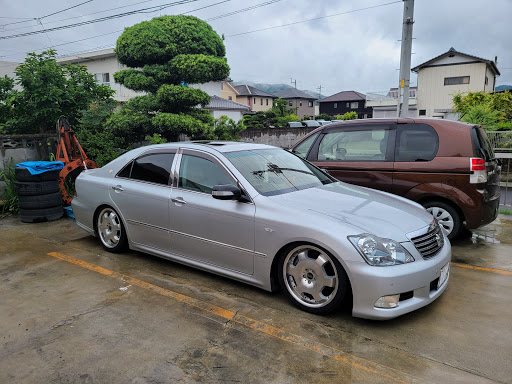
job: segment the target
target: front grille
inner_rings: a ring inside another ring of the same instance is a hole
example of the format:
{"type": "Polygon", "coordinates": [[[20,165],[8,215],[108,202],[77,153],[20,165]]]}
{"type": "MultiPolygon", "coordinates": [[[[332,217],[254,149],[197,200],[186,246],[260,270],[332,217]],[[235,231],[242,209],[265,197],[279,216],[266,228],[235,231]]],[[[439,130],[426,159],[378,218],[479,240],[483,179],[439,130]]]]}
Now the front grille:
{"type": "Polygon", "coordinates": [[[437,221],[433,221],[429,227],[428,232],[422,235],[415,237],[411,239],[416,248],[424,259],[429,259],[433,257],[440,251],[444,244],[444,238],[439,225],[437,221]]]}

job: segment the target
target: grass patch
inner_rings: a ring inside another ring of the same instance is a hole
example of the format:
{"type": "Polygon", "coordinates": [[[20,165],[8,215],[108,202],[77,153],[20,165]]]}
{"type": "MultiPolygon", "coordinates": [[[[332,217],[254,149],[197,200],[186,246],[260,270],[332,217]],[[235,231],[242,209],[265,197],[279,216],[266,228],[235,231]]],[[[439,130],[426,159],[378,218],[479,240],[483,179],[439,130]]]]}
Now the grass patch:
{"type": "Polygon", "coordinates": [[[512,215],[512,210],[502,209],[498,212],[501,214],[506,215],[512,215]]]}

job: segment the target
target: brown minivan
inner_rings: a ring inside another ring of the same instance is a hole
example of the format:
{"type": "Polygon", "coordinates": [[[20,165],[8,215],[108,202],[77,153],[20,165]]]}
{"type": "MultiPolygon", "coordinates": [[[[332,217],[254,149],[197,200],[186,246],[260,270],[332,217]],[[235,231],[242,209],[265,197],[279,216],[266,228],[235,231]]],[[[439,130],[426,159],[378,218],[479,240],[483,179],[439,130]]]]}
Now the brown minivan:
{"type": "Polygon", "coordinates": [[[313,131],[291,148],[292,152],[322,168],[341,181],[385,191],[408,198],[421,204],[437,219],[450,239],[457,237],[464,225],[470,230],[491,222],[497,217],[500,197],[499,180],[502,165],[494,156],[493,150],[484,130],[480,126],[439,119],[362,119],[329,124],[313,131]]]}

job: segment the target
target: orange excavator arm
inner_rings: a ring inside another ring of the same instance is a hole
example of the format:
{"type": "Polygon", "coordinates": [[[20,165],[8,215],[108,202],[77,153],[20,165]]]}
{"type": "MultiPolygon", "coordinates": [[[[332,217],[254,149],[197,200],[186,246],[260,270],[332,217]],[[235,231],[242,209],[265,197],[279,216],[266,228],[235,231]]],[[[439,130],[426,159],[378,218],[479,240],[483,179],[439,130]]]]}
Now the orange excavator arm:
{"type": "Polygon", "coordinates": [[[78,141],[69,123],[66,119],[61,117],[58,121],[59,137],[59,143],[57,148],[56,161],[62,161],[64,164],[64,168],[60,171],[59,178],[60,187],[64,203],[70,205],[73,197],[68,192],[66,189],[66,178],[72,175],[76,176],[84,169],[98,168],[97,164],[88,158],[78,141]]]}

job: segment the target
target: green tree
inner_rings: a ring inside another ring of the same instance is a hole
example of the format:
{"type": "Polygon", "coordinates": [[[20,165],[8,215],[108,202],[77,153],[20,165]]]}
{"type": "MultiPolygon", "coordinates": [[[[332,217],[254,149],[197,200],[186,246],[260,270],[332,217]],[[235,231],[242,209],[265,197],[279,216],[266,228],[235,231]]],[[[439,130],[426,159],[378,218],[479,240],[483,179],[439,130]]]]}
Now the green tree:
{"type": "Polygon", "coordinates": [[[482,125],[486,130],[497,130],[512,129],[512,92],[495,93],[477,92],[469,92],[456,94],[453,99],[454,109],[461,114],[460,120],[470,123],[482,125]]]}
{"type": "Polygon", "coordinates": [[[260,129],[272,127],[277,128],[283,128],[291,121],[301,121],[296,114],[297,108],[286,109],[289,103],[285,100],[279,98],[274,101],[273,106],[269,111],[259,111],[252,115],[245,115],[243,121],[244,125],[248,128],[256,129],[260,129]]]}
{"type": "Polygon", "coordinates": [[[219,118],[215,120],[214,129],[215,136],[220,140],[240,141],[240,133],[246,128],[242,120],[236,122],[232,119],[224,115],[219,118]]]}
{"type": "Polygon", "coordinates": [[[108,127],[118,136],[124,138],[126,143],[141,141],[147,136],[158,134],[168,141],[176,141],[182,133],[194,138],[214,138],[214,119],[207,110],[197,108],[198,104],[203,106],[209,103],[210,97],[202,90],[187,87],[187,83],[200,83],[223,80],[230,74],[225,55],[225,47],[220,37],[207,23],[193,16],[178,15],[157,17],[149,21],[145,21],[125,29],[122,35],[117,39],[116,52],[118,60],[129,68],[113,74],[115,80],[130,89],[147,93],[130,100],[108,120],[108,127]]]}
{"type": "Polygon", "coordinates": [[[351,112],[347,112],[339,118],[337,119],[346,120],[352,120],[357,119],[357,113],[354,111],[349,111],[351,112]]]}
{"type": "Polygon", "coordinates": [[[88,73],[85,66],[68,64],[61,67],[55,60],[56,50],[48,50],[40,54],[30,53],[24,62],[15,69],[16,81],[5,77],[0,82],[0,107],[3,111],[0,115],[0,125],[5,133],[36,133],[54,130],[57,119],[61,116],[65,116],[72,126],[77,123],[81,110],[88,108],[89,104],[109,99],[114,92],[110,87],[97,84],[92,74],[88,73]],[[21,87],[21,91],[13,90],[14,82],[21,87]]]}

